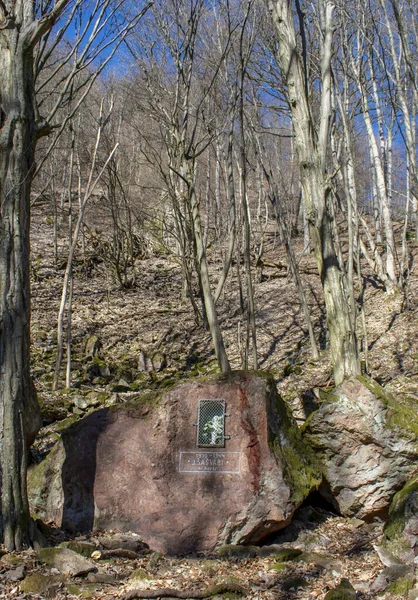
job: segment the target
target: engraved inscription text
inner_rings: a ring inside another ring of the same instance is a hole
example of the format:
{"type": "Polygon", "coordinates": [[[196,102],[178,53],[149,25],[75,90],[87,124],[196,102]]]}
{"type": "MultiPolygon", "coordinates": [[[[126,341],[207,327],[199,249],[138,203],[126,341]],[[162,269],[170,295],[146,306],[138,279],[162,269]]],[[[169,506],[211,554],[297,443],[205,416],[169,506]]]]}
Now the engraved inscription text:
{"type": "Polygon", "coordinates": [[[236,473],[240,473],[240,452],[212,452],[180,451],[179,472],[213,472],[236,473]]]}

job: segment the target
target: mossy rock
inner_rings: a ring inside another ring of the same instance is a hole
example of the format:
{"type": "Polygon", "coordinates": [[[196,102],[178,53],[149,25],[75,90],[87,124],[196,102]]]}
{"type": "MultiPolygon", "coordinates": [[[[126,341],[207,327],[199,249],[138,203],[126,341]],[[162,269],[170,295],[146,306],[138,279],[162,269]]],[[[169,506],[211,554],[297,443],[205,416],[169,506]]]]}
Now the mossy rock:
{"type": "Polygon", "coordinates": [[[96,569],[95,564],[77,553],[67,548],[59,547],[50,547],[46,548],[40,548],[37,552],[37,556],[38,560],[52,567],[56,568],[64,574],[75,576],[84,575],[87,573],[96,569]]]}
{"type": "Polygon", "coordinates": [[[71,404],[69,400],[65,395],[61,394],[51,398],[45,394],[38,394],[38,401],[41,413],[42,419],[44,425],[53,423],[65,419],[68,415],[71,408],[71,404]]]}
{"type": "Polygon", "coordinates": [[[87,558],[90,558],[92,553],[96,550],[96,547],[92,544],[88,542],[82,541],[66,541],[59,544],[59,547],[67,548],[87,558]]]}
{"type": "Polygon", "coordinates": [[[22,564],[22,558],[16,555],[7,553],[1,557],[1,563],[5,564],[9,566],[13,566],[14,567],[19,565],[22,564]]]}
{"type": "Polygon", "coordinates": [[[389,392],[383,388],[374,380],[366,376],[358,376],[358,380],[378,398],[382,400],[383,404],[389,409],[387,417],[387,428],[396,429],[400,436],[404,438],[416,440],[418,449],[418,418],[417,414],[418,408],[418,402],[416,399],[404,394],[397,394],[396,398],[389,392]]]}
{"type": "Polygon", "coordinates": [[[382,595],[390,594],[397,595],[405,597],[411,589],[412,591],[415,581],[415,576],[406,576],[398,579],[390,584],[382,593],[382,595]]]}
{"type": "Polygon", "coordinates": [[[202,562],[201,566],[201,570],[209,576],[212,576],[216,574],[219,568],[219,561],[215,560],[209,560],[209,559],[202,562]]]}
{"type": "Polygon", "coordinates": [[[154,552],[150,555],[148,566],[151,570],[152,569],[156,568],[161,562],[163,560],[163,556],[160,553],[154,552]]]}
{"type": "Polygon", "coordinates": [[[64,581],[63,577],[58,576],[54,575],[45,575],[41,573],[35,573],[26,577],[20,584],[20,590],[25,593],[30,593],[40,595],[44,594],[51,586],[57,583],[64,581]]]}
{"type": "Polygon", "coordinates": [[[418,542],[418,535],[414,534],[415,526],[408,527],[409,520],[411,519],[415,522],[418,517],[418,476],[416,476],[406,484],[404,488],[397,493],[394,497],[389,510],[389,516],[386,524],[384,528],[384,538],[382,542],[382,546],[399,560],[408,563],[412,563],[415,558],[414,548],[418,542]]]}
{"type": "Polygon", "coordinates": [[[288,548],[283,548],[283,549],[275,553],[272,557],[276,561],[281,563],[291,561],[302,555],[302,551],[298,549],[288,548]]]}
{"type": "Polygon", "coordinates": [[[129,578],[132,580],[146,581],[147,580],[153,580],[154,578],[142,568],[137,568],[131,573],[129,578]]]}
{"type": "Polygon", "coordinates": [[[406,484],[404,488],[395,494],[389,510],[389,517],[384,529],[384,534],[387,539],[392,541],[400,537],[404,530],[406,523],[406,516],[405,511],[407,503],[411,496],[413,494],[418,492],[418,474],[406,484]]]}
{"type": "Polygon", "coordinates": [[[101,587],[97,584],[91,583],[86,583],[79,585],[70,583],[65,586],[69,594],[82,597],[90,600],[94,597],[94,593],[101,587]]]}
{"type": "Polygon", "coordinates": [[[244,559],[256,557],[258,552],[259,548],[255,546],[248,546],[228,544],[220,547],[217,551],[218,556],[222,558],[227,558],[244,559]]]}
{"type": "Polygon", "coordinates": [[[72,415],[61,421],[56,424],[55,428],[56,432],[60,433],[65,430],[69,427],[74,424],[78,421],[78,417],[76,415],[72,415]]]}
{"type": "Polygon", "coordinates": [[[271,416],[271,424],[275,424],[273,430],[269,432],[270,436],[270,447],[278,462],[282,465],[284,478],[291,491],[290,501],[299,506],[310,492],[318,488],[322,480],[322,465],[310,448],[302,439],[300,430],[287,405],[276,391],[274,380],[270,375],[269,382],[274,388],[274,393],[270,397],[275,398],[275,406],[270,406],[268,410],[271,416]]]}
{"type": "Polygon", "coordinates": [[[61,443],[57,443],[52,449],[46,458],[40,464],[31,466],[28,470],[27,484],[29,503],[32,516],[43,521],[49,521],[47,506],[50,495],[56,493],[60,494],[62,483],[61,470],[65,460],[65,451],[61,443]]]}
{"type": "Polygon", "coordinates": [[[332,556],[320,553],[312,552],[304,552],[295,558],[295,562],[303,562],[307,564],[312,564],[319,568],[326,570],[339,572],[341,569],[341,563],[336,559],[332,556]]]}
{"type": "Polygon", "coordinates": [[[329,591],[325,596],[324,600],[355,600],[357,596],[354,588],[347,579],[343,579],[337,587],[329,591]]]}
{"type": "Polygon", "coordinates": [[[284,571],[289,565],[286,563],[282,563],[278,562],[273,564],[269,567],[269,570],[279,572],[284,571]]]}
{"type": "Polygon", "coordinates": [[[306,588],[310,585],[308,581],[304,578],[300,576],[296,575],[292,575],[287,577],[282,581],[280,581],[280,587],[283,591],[287,592],[292,590],[296,590],[300,588],[306,588]]]}

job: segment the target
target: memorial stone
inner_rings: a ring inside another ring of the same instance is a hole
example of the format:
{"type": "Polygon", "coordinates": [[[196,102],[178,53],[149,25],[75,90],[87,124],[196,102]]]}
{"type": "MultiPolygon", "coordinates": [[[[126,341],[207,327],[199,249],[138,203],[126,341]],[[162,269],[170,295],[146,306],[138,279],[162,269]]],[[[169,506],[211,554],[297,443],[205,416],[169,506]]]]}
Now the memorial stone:
{"type": "Polygon", "coordinates": [[[98,410],[67,430],[46,460],[29,473],[29,491],[32,509],[43,518],[75,532],[110,529],[136,532],[153,550],[172,554],[212,549],[221,544],[254,544],[288,524],[296,508],[320,481],[319,471],[313,462],[312,453],[306,451],[300,441],[298,428],[291,419],[271,377],[242,373],[233,373],[226,376],[215,376],[208,380],[186,382],[150,402],[98,410]]]}

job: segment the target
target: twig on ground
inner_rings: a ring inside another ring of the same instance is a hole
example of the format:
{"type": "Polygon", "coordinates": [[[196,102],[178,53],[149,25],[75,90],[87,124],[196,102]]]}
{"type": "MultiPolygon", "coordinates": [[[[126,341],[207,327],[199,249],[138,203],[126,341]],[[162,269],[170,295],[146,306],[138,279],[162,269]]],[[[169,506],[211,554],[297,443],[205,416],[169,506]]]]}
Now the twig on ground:
{"type": "Polygon", "coordinates": [[[204,599],[214,595],[229,592],[241,593],[244,597],[249,593],[244,587],[238,584],[230,583],[217,584],[219,585],[210,586],[203,590],[181,590],[170,588],[165,588],[150,590],[133,590],[126,593],[121,597],[121,600],[129,600],[150,598],[149,599],[168,597],[173,597],[183,599],[204,599]]]}

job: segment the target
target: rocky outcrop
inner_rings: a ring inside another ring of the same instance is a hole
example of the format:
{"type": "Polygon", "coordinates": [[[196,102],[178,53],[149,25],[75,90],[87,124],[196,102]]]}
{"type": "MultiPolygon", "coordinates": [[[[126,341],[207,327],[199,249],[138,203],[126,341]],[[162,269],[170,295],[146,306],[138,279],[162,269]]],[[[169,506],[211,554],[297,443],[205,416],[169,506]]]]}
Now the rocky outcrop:
{"type": "Polygon", "coordinates": [[[400,489],[416,470],[418,454],[418,436],[417,401],[406,397],[394,398],[373,381],[364,377],[347,380],[326,397],[319,409],[310,416],[303,428],[303,440],[311,445],[323,464],[323,471],[329,494],[328,499],[334,503],[342,515],[369,519],[376,515],[385,516],[395,491],[400,489]]]}
{"type": "Polygon", "coordinates": [[[288,524],[294,512],[313,488],[318,486],[321,476],[312,453],[303,447],[298,429],[277,393],[273,378],[245,373],[235,373],[182,384],[161,396],[96,411],[62,433],[62,438],[45,461],[29,472],[29,493],[32,511],[42,518],[72,531],[85,532],[97,529],[114,529],[137,532],[152,549],[175,554],[213,548],[224,543],[253,544],[288,524]],[[221,417],[219,413],[202,422],[202,400],[225,405],[224,430],[219,430],[221,417]],[[198,445],[198,430],[203,436],[198,445]]]}
{"type": "Polygon", "coordinates": [[[389,518],[385,526],[384,532],[385,536],[382,545],[395,559],[404,563],[416,566],[418,562],[418,476],[415,476],[404,488],[395,495],[390,508],[389,518]]]}

